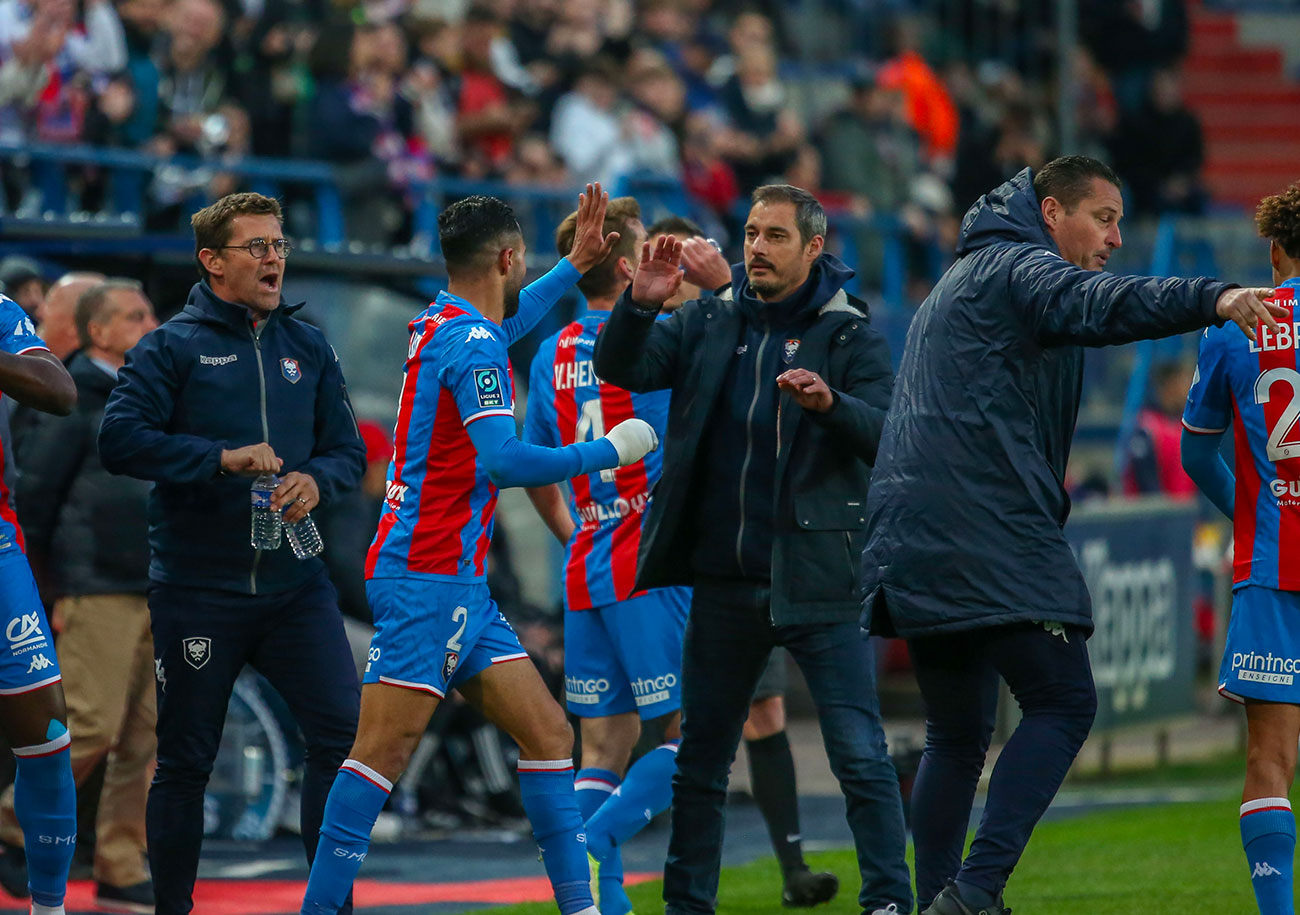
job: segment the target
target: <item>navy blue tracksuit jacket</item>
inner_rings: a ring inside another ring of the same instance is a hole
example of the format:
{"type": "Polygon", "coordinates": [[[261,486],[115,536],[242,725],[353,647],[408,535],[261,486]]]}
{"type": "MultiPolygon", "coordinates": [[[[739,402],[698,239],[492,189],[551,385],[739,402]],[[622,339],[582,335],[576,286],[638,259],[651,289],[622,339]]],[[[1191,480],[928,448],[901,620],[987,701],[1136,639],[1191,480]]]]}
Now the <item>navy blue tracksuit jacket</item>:
{"type": "Polygon", "coordinates": [[[1056,621],[1092,630],[1091,606],[1086,586],[1062,531],[1070,509],[1064,479],[1081,393],[1084,346],[1104,346],[1186,332],[1217,323],[1215,301],[1230,285],[1207,279],[1164,279],[1086,271],[1062,259],[1041,218],[1029,168],[974,204],[963,220],[957,260],[922,304],[910,326],[868,496],[867,543],[863,556],[864,598],[863,625],[875,633],[919,637],[1027,621],[1056,621]]]}
{"type": "Polygon", "coordinates": [[[309,473],[319,486],[322,505],[358,484],[365,467],[365,455],[336,356],[320,330],[292,316],[300,306],[280,306],[255,332],[246,309],[218,298],[206,283],[196,283],[182,312],[146,336],[130,352],[107,404],[99,435],[100,459],[110,472],[157,481],[150,500],[151,581],[259,595],[296,588],[325,569],[320,559],[297,561],[291,550],[255,551],[250,545],[250,478],[220,473],[220,451],[267,441],[284,463],[282,470],[309,473]]]}

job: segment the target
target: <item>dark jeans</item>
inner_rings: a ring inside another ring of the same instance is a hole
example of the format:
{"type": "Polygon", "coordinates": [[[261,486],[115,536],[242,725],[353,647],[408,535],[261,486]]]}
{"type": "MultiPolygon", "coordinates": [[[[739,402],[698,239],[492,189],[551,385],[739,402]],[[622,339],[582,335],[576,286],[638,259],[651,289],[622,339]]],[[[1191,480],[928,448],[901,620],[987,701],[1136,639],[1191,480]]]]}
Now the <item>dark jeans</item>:
{"type": "Polygon", "coordinates": [[[774,627],[770,620],[770,589],[749,583],[701,580],[696,585],[683,645],[682,736],[673,783],[672,825],[663,885],[667,915],[714,912],[716,904],[728,777],[758,679],[774,645],[784,645],[799,665],[815,702],[828,758],[847,801],[847,819],[854,837],[862,880],[860,903],[867,912],[895,902],[901,914],[911,911],[912,896],[905,858],[905,831],[896,771],[888,755],[880,721],[872,652],[854,622],[812,624],[774,627]]]}
{"type": "Polygon", "coordinates": [[[1032,830],[1053,799],[1090,729],[1096,710],[1096,696],[1084,636],[1076,627],[1065,627],[1064,636],[1051,634],[1040,624],[1027,623],[908,641],[927,714],[926,744],[912,793],[912,823],[916,860],[917,900],[923,909],[953,877],[996,895],[1003,888],[1029,840],[1032,830]],[[974,796],[994,726],[999,674],[1009,684],[1023,717],[994,766],[983,816],[965,863],[961,858],[974,796]]]}
{"type": "MultiPolygon", "coordinates": [[[[314,855],[327,794],[356,734],[360,690],[333,587],[323,572],[296,590],[260,596],[152,583],[148,592],[157,672],[157,768],[147,801],[148,853],[155,887],[157,915],[190,913],[203,833],[205,790],[219,746],[233,684],[246,663],[266,677],[285,700],[303,732],[306,748],[301,811],[302,836],[309,863],[314,855]]],[[[342,912],[351,912],[350,898],[342,912]]]]}

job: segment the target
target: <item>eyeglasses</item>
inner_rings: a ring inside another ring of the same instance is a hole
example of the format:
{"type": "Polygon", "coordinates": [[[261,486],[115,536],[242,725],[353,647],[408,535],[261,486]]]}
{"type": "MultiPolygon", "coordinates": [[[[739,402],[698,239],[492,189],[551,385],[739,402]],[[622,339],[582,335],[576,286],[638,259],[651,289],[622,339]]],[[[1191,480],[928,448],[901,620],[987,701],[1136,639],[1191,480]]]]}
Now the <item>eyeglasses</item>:
{"type": "Polygon", "coordinates": [[[229,248],[236,248],[246,250],[254,258],[260,260],[266,256],[270,248],[274,248],[280,259],[287,259],[292,249],[291,243],[286,239],[279,239],[269,242],[264,238],[256,238],[244,245],[228,245],[216,246],[218,250],[229,248]]]}

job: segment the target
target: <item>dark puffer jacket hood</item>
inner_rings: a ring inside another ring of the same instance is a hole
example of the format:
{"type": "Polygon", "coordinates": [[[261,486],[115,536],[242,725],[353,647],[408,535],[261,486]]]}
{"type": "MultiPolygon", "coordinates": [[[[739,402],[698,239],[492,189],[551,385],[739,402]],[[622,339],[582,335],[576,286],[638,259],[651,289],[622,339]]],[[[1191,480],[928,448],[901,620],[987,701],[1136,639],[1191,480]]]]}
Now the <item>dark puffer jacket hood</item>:
{"type": "Polygon", "coordinates": [[[867,544],[863,557],[864,624],[881,633],[917,637],[1029,621],[1054,621],[1092,629],[1089,595],[1062,530],[1071,508],[1064,481],[1081,394],[1083,346],[1111,345],[1198,329],[1215,322],[1215,301],[1227,285],[1206,279],[1156,279],[1086,271],[1063,260],[1040,216],[1030,169],[981,198],[964,216],[958,257],[917,311],[909,331],[868,497],[867,544]]]}

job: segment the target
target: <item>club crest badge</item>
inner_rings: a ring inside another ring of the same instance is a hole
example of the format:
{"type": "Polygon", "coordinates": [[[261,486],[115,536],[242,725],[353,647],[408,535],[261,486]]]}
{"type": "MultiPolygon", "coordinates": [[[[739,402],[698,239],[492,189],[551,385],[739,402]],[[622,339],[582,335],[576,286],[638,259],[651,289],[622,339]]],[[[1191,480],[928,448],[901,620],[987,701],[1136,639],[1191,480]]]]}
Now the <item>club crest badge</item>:
{"type": "Polygon", "coordinates": [[[459,656],[457,652],[448,651],[445,656],[442,672],[444,683],[450,685],[450,681],[457,668],[459,660],[459,656]]]}
{"type": "Polygon", "coordinates": [[[291,383],[296,384],[302,377],[301,369],[297,360],[289,357],[284,357],[280,361],[283,376],[291,383]]]}
{"type": "Polygon", "coordinates": [[[784,341],[782,354],[784,363],[789,364],[792,362],[798,350],[801,340],[792,338],[784,341]]]}
{"type": "Polygon", "coordinates": [[[211,639],[206,637],[191,637],[183,640],[183,654],[186,661],[192,668],[201,669],[207,663],[211,655],[211,639]]]}

